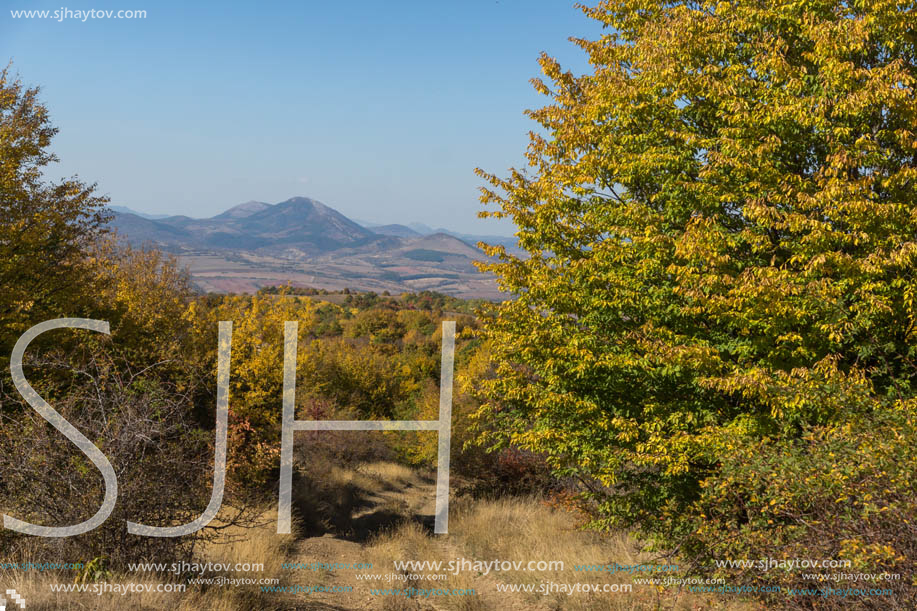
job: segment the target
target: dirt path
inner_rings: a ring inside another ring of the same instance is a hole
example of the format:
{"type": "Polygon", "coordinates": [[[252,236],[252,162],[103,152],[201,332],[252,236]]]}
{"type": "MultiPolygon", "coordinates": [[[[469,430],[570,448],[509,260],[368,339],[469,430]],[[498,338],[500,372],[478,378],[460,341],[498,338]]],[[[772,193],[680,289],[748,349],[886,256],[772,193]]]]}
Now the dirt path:
{"type": "Polygon", "coordinates": [[[296,541],[283,561],[297,566],[283,571],[283,585],[299,587],[270,601],[271,609],[330,611],[556,611],[561,610],[602,611],[726,609],[746,611],[760,607],[746,601],[693,594],[672,589],[662,592],[650,586],[632,585],[627,576],[575,571],[580,561],[637,565],[657,562],[653,558],[639,555],[625,535],[604,537],[578,529],[572,516],[548,507],[539,499],[523,498],[480,500],[461,497],[451,499],[450,536],[433,536],[434,484],[432,474],[419,473],[401,465],[379,462],[348,469],[330,467],[320,475],[327,487],[306,489],[308,503],[299,507],[314,507],[311,520],[300,510],[301,525],[311,524],[310,535],[296,541]],[[419,575],[395,569],[394,561],[448,561],[461,559],[471,561],[494,559],[515,561],[562,559],[567,566],[546,572],[526,573],[524,569],[477,572],[467,569],[451,573],[446,568],[418,567],[410,569],[419,575]],[[531,587],[615,584],[633,589],[603,593],[560,591],[502,592],[497,586],[514,585],[531,587]],[[406,596],[402,593],[409,587],[427,590],[475,590],[473,595],[406,596]]]}
{"type": "MultiPolygon", "coordinates": [[[[319,563],[325,566],[335,564],[351,567],[372,562],[379,552],[373,549],[374,536],[408,521],[421,525],[431,539],[425,543],[437,552],[422,559],[439,560],[468,556],[463,551],[455,547],[447,537],[431,537],[435,502],[433,477],[390,465],[379,464],[362,466],[350,483],[355,497],[347,527],[319,536],[304,538],[297,542],[286,561],[304,567],[319,563]]],[[[372,569],[347,568],[335,570],[301,568],[293,570],[289,582],[302,587],[321,586],[323,590],[290,594],[288,609],[305,610],[383,610],[438,611],[456,607],[457,599],[447,602],[442,598],[409,598],[402,596],[373,596],[370,589],[403,588],[413,585],[419,588],[449,588],[451,584],[359,580],[358,575],[375,574],[387,575],[396,572],[390,561],[379,564],[377,559],[372,569]]],[[[471,577],[477,595],[461,602],[462,609],[496,609],[514,611],[547,609],[522,600],[517,595],[496,593],[496,580],[491,574],[471,577]]],[[[415,560],[420,558],[411,557],[394,560],[415,560]]]]}

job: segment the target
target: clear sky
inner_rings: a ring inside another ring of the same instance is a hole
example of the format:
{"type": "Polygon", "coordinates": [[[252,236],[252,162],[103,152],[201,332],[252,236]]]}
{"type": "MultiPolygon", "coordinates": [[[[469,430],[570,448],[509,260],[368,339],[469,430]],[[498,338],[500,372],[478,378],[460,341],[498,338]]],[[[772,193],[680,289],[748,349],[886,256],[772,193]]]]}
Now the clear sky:
{"type": "Polygon", "coordinates": [[[536,127],[522,112],[545,103],[527,81],[541,73],[535,59],[544,50],[578,73],[588,69],[583,52],[567,39],[571,36],[597,37],[601,30],[568,0],[414,0],[262,2],[205,2],[134,0],[0,0],[0,61],[13,60],[13,68],[27,84],[38,85],[60,132],[53,147],[62,160],[49,174],[54,178],[74,174],[97,185],[117,204],[152,213],[210,216],[245,200],[275,202],[297,195],[316,198],[354,218],[383,223],[423,222],[431,226],[478,233],[513,233],[510,223],[476,219],[480,181],[472,171],[477,166],[503,175],[508,167],[522,165],[528,131],[536,127]],[[11,10],[62,10],[147,10],[146,19],[13,19],[11,10]]]}

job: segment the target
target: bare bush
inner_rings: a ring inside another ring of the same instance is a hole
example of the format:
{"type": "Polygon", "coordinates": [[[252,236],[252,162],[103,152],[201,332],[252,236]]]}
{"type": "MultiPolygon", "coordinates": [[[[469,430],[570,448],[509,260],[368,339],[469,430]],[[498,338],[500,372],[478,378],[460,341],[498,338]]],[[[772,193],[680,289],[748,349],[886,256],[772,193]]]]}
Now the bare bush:
{"type": "MultiPolygon", "coordinates": [[[[85,561],[99,557],[115,568],[139,559],[170,557],[179,560],[190,557],[196,542],[209,535],[207,530],[186,537],[156,538],[128,534],[126,520],[157,526],[183,524],[197,518],[206,506],[212,489],[213,433],[202,429],[193,419],[192,398],[197,388],[184,381],[181,388],[157,377],[155,366],[127,375],[121,373],[106,351],[95,351],[81,363],[76,356],[57,354],[32,362],[27,373],[37,391],[67,420],[95,444],[111,462],[118,479],[118,500],[112,515],[98,529],[73,537],[34,540],[5,529],[0,537],[7,553],[14,553],[19,546],[28,545],[32,561],[85,561]]],[[[95,514],[105,494],[101,474],[75,446],[30,408],[13,388],[1,387],[4,408],[0,417],[0,472],[4,512],[19,519],[46,526],[62,526],[80,523],[95,514]]]]}

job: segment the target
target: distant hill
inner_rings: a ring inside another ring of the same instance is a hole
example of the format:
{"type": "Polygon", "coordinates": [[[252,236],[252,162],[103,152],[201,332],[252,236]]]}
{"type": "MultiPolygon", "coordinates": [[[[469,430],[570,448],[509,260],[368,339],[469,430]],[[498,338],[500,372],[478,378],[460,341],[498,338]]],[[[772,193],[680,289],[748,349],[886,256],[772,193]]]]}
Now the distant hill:
{"type": "Polygon", "coordinates": [[[404,225],[386,225],[365,221],[356,221],[363,226],[370,229],[374,232],[385,235],[396,235],[400,237],[426,236],[441,233],[453,236],[475,246],[479,241],[491,245],[502,245],[510,252],[514,254],[522,254],[517,238],[512,236],[462,233],[443,228],[434,229],[422,223],[408,223],[404,225]]]}
{"type": "Polygon", "coordinates": [[[244,218],[256,213],[264,210],[270,207],[271,205],[267,203],[255,201],[251,201],[235,206],[213,218],[222,218],[231,219],[244,218]]]}
{"type": "Polygon", "coordinates": [[[429,235],[437,232],[430,227],[422,223],[413,222],[415,223],[408,223],[407,226],[418,233],[422,235],[429,235]]]}
{"type": "Polygon", "coordinates": [[[403,248],[409,249],[421,249],[441,252],[452,255],[456,255],[466,257],[470,259],[479,258],[483,258],[481,251],[475,247],[454,236],[443,233],[436,233],[408,242],[403,248]]]}
{"type": "Polygon", "coordinates": [[[378,225],[369,227],[375,234],[399,237],[405,237],[409,238],[422,237],[423,234],[419,233],[404,225],[396,224],[391,224],[387,225],[378,225]]]}
{"type": "Polygon", "coordinates": [[[153,214],[149,214],[135,211],[129,208],[122,206],[112,205],[114,206],[109,206],[109,209],[116,213],[125,214],[131,214],[147,219],[159,219],[166,218],[170,215],[153,214]]]}
{"type": "Polygon", "coordinates": [[[458,233],[445,229],[439,228],[437,232],[446,234],[455,237],[471,244],[477,245],[478,241],[490,245],[501,245],[506,247],[507,251],[516,254],[521,254],[522,252],[518,245],[518,238],[511,236],[487,235],[458,233]]]}
{"type": "Polygon", "coordinates": [[[187,265],[197,286],[206,291],[254,291],[261,287],[288,283],[332,290],[347,288],[396,292],[432,290],[463,297],[499,298],[500,294],[492,278],[479,273],[472,263],[487,256],[463,235],[442,230],[421,234],[409,226],[396,224],[365,227],[319,201],[305,197],[294,197],[275,204],[253,201],[234,206],[215,216],[203,219],[180,216],[151,218],[122,207],[110,207],[114,214],[110,225],[122,239],[136,246],[149,245],[174,253],[187,265]]]}
{"type": "Polygon", "coordinates": [[[205,219],[195,219],[185,216],[173,216],[154,220],[141,218],[137,215],[116,213],[111,225],[130,242],[136,244],[151,243],[169,250],[229,249],[234,250],[262,250],[291,249],[307,254],[319,254],[343,247],[371,241],[376,235],[321,202],[303,197],[295,197],[274,205],[258,202],[250,202],[236,206],[216,216],[205,219]]]}

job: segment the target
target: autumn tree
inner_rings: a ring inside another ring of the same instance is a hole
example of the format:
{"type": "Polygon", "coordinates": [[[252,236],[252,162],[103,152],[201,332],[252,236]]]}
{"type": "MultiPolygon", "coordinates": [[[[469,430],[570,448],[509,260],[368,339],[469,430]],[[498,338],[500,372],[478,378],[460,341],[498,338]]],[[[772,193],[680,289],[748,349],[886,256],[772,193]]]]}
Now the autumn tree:
{"type": "Polygon", "coordinates": [[[24,330],[49,318],[79,315],[88,295],[86,267],[89,263],[87,251],[104,230],[105,217],[103,207],[107,200],[95,194],[95,186],[86,184],[75,178],[52,182],[43,175],[58,158],[48,149],[57,129],[52,126],[47,108],[38,100],[39,89],[25,86],[6,69],[0,70],[0,294],[0,362],[6,362],[13,343],[24,330]]]}
{"type": "MultiPolygon", "coordinates": [[[[499,262],[484,265],[515,298],[501,304],[486,323],[499,375],[485,388],[487,440],[547,453],[557,473],[579,477],[592,491],[606,525],[633,526],[675,547],[705,523],[701,497],[717,484],[730,454],[751,446],[780,455],[780,443],[794,443],[797,456],[819,449],[811,427],[823,427],[816,437],[893,414],[912,423],[915,414],[917,258],[917,9],[913,2],[799,1],[670,2],[607,0],[584,12],[607,28],[598,40],[574,40],[588,54],[592,72],[577,77],[544,54],[539,61],[547,80],[532,81],[550,102],[529,114],[541,127],[530,135],[527,165],[504,178],[478,170],[490,183],[481,200],[499,207],[488,215],[513,219],[525,258],[491,247],[499,262]]],[[[790,517],[767,513],[767,497],[748,482],[754,472],[746,461],[732,494],[723,494],[730,529],[755,528],[779,542],[776,529],[788,524],[806,530],[790,517]]],[[[828,537],[837,552],[842,534],[828,537]]],[[[913,457],[897,464],[913,471],[913,457]]]]}
{"type": "MultiPolygon", "coordinates": [[[[120,497],[110,518],[93,531],[65,539],[27,537],[8,529],[0,529],[0,547],[14,556],[21,553],[36,561],[65,557],[111,563],[113,568],[143,558],[171,556],[188,560],[195,545],[216,532],[207,529],[184,538],[156,538],[127,535],[126,519],[153,525],[185,523],[197,517],[209,501],[213,456],[216,360],[195,359],[194,292],[187,275],[173,259],[153,250],[136,250],[117,242],[105,229],[104,198],[75,178],[53,183],[45,177],[56,158],[49,148],[56,131],[38,97],[38,88],[26,88],[6,70],[0,71],[0,402],[0,480],[5,512],[40,525],[76,524],[94,514],[104,494],[103,478],[84,456],[28,404],[11,383],[8,364],[12,346],[22,332],[40,322],[59,317],[86,317],[109,322],[112,335],[70,330],[47,332],[30,345],[23,362],[26,377],[35,390],[109,458],[119,480],[120,497]]],[[[244,510],[230,483],[226,503],[244,510]]]]}

